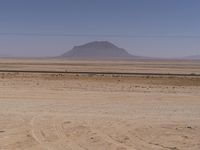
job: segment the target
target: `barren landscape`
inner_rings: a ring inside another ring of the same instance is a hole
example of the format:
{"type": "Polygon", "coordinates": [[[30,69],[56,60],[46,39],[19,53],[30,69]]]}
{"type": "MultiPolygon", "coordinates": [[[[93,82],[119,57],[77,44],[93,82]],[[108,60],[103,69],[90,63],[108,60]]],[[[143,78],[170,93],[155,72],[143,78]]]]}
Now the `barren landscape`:
{"type": "Polygon", "coordinates": [[[0,149],[3,150],[200,150],[200,75],[200,61],[151,60],[119,61],[70,61],[51,59],[0,59],[0,70],[4,70],[0,73],[0,149]],[[67,73],[71,71],[107,72],[142,73],[146,73],[146,75],[134,75],[112,74],[108,75],[102,74],[83,74],[67,73]],[[167,75],[150,75],[147,73],[182,74],[186,74],[186,76],[167,75]],[[61,71],[66,73],[36,73],[43,70],[50,71],[61,71]],[[14,70],[18,71],[22,70],[37,71],[34,73],[12,72],[8,70],[14,70]]]}

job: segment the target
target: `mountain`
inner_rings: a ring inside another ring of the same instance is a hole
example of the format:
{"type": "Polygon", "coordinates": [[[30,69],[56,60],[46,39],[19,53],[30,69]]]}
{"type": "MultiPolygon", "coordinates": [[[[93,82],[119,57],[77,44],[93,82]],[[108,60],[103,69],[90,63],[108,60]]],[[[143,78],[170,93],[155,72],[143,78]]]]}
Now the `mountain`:
{"type": "Polygon", "coordinates": [[[74,48],[60,56],[60,57],[64,58],[87,59],[130,59],[136,57],[136,56],[129,54],[125,49],[121,48],[118,47],[111,43],[107,41],[94,41],[96,42],[91,42],[83,45],[77,46],[74,47],[74,48]]]}
{"type": "Polygon", "coordinates": [[[200,60],[200,55],[191,55],[193,56],[189,56],[185,57],[185,59],[194,60],[200,60]]]}

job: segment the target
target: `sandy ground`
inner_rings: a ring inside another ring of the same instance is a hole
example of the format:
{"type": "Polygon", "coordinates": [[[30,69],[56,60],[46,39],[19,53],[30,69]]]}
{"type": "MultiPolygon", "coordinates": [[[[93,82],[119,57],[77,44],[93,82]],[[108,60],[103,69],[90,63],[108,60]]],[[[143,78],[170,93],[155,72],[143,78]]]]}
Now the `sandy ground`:
{"type": "MultiPolygon", "coordinates": [[[[150,76],[136,77],[89,76],[54,74],[5,73],[0,73],[0,150],[200,150],[200,77],[148,77],[150,76]]],[[[191,72],[182,68],[182,72],[191,72]]]]}

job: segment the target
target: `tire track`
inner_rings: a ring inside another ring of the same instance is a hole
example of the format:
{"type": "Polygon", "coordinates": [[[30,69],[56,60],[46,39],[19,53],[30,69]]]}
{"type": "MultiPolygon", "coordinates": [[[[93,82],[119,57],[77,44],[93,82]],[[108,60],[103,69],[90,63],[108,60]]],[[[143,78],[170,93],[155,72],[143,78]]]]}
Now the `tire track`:
{"type": "MultiPolygon", "coordinates": [[[[136,150],[132,148],[134,147],[130,147],[122,143],[116,141],[111,138],[107,135],[102,133],[98,130],[93,127],[92,127],[88,125],[86,125],[86,130],[89,130],[84,134],[86,134],[85,136],[86,138],[89,137],[93,139],[94,137],[93,138],[92,134],[95,133],[95,137],[100,137],[101,142],[105,142],[111,144],[117,148],[117,149],[119,148],[129,150],[136,150]]],[[[66,138],[65,131],[63,130],[65,130],[63,126],[63,122],[58,123],[56,120],[55,124],[58,135],[63,138],[66,138]]],[[[88,149],[86,148],[78,142],[76,143],[72,141],[70,142],[74,145],[76,145],[80,148],[81,148],[80,150],[84,149],[88,149]]],[[[68,122],[69,124],[71,123],[69,122],[68,122]]],[[[80,140],[79,138],[78,141],[80,140]]],[[[78,124],[77,126],[79,126],[78,124]]],[[[77,150],[79,150],[78,148],[77,150]]]]}
{"type": "Polygon", "coordinates": [[[39,119],[41,116],[42,115],[36,115],[35,117],[34,115],[30,122],[31,126],[31,133],[36,142],[43,148],[45,148],[47,150],[54,150],[49,144],[45,142],[45,135],[43,131],[42,132],[41,127],[37,126],[36,123],[39,119]]]}

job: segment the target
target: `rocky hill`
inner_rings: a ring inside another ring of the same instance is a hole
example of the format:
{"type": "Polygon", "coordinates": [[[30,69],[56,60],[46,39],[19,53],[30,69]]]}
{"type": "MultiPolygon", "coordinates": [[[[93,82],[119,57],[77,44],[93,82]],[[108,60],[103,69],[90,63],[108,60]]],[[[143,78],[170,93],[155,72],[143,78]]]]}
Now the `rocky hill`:
{"type": "Polygon", "coordinates": [[[63,58],[87,59],[130,59],[136,57],[128,53],[125,49],[121,48],[118,47],[111,43],[107,41],[94,41],[96,42],[91,42],[83,45],[77,46],[74,47],[74,48],[60,56],[63,58]]]}

